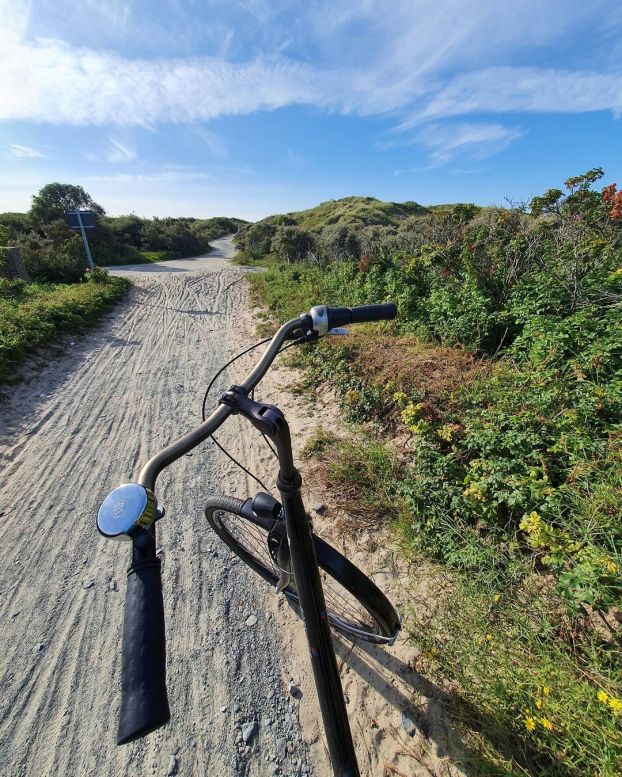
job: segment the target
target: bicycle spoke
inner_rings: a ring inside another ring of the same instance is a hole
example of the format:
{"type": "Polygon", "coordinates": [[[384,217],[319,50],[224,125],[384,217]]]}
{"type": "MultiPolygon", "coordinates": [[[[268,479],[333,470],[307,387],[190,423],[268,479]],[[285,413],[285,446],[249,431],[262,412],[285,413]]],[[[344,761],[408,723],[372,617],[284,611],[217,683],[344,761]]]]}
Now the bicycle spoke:
{"type": "MultiPolygon", "coordinates": [[[[367,611],[353,595],[336,580],[321,569],[321,577],[328,614],[330,618],[343,623],[370,633],[378,633],[378,627],[374,620],[367,611]]],[[[278,575],[278,568],[271,556],[267,545],[268,535],[265,530],[242,517],[235,514],[223,511],[221,515],[221,519],[230,535],[257,561],[278,575]]],[[[296,595],[296,587],[293,578],[288,587],[289,591],[296,595]]]]}

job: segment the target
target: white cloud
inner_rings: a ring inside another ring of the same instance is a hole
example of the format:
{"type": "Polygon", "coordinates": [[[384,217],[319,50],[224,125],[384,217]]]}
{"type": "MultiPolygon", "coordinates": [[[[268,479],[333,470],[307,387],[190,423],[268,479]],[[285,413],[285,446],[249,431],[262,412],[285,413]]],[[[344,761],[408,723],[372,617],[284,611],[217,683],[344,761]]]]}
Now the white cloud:
{"type": "Polygon", "coordinates": [[[260,59],[239,65],[214,58],[159,60],[132,60],[111,53],[72,48],[58,41],[40,40],[31,45],[12,43],[2,67],[0,90],[0,119],[86,125],[91,124],[148,125],[159,122],[188,123],[208,120],[219,116],[242,114],[262,109],[273,109],[297,103],[327,103],[326,95],[331,93],[329,73],[321,81],[312,67],[286,60],[265,61],[260,59]]]}
{"type": "MultiPolygon", "coordinates": [[[[507,5],[494,0],[481,0],[476,6],[469,0],[363,0],[319,0],[303,8],[292,0],[275,3],[253,0],[231,6],[215,0],[210,3],[217,20],[229,13],[252,13],[244,38],[263,40],[261,49],[248,44],[246,54],[228,62],[224,57],[146,58],[127,56],[107,50],[72,46],[60,39],[28,38],[28,5],[18,0],[0,0],[0,42],[4,55],[0,81],[0,119],[84,125],[152,126],[158,122],[195,123],[226,115],[237,115],[306,103],[339,113],[410,115],[410,123],[475,112],[621,110],[621,72],[562,71],[554,68],[506,67],[517,52],[539,51],[589,20],[592,36],[611,35],[605,0],[582,4],[558,0],[515,0],[507,5]]],[[[127,21],[126,6],[118,1],[111,8],[109,26],[118,31],[127,21]]]]}
{"type": "Polygon", "coordinates": [[[422,145],[429,151],[430,164],[429,168],[438,167],[447,163],[458,157],[465,157],[471,160],[480,160],[500,152],[523,135],[523,131],[519,129],[506,127],[499,124],[482,124],[464,123],[460,124],[445,125],[431,124],[423,128],[414,136],[413,141],[422,145]]]}
{"type": "Polygon", "coordinates": [[[424,121],[452,116],[481,113],[540,112],[577,113],[610,109],[618,118],[622,112],[622,73],[608,73],[576,72],[528,67],[498,67],[485,69],[455,77],[434,95],[401,126],[407,128],[424,121]]]}
{"type": "MultiPolygon", "coordinates": [[[[418,134],[405,136],[405,142],[420,142],[429,152],[431,165],[440,165],[460,155],[476,159],[497,152],[521,136],[521,131],[484,121],[445,127],[439,122],[450,117],[523,112],[580,112],[606,110],[622,115],[622,72],[618,63],[599,55],[598,41],[611,41],[622,24],[622,13],[611,9],[610,0],[590,0],[589,4],[559,0],[513,0],[512,4],[489,0],[358,0],[318,0],[304,5],[295,0],[204,0],[196,24],[198,40],[208,25],[217,30],[219,56],[152,57],[118,53],[136,30],[174,43],[187,27],[188,0],[164,0],[160,16],[139,3],[129,6],[121,0],[112,0],[97,17],[103,40],[115,42],[115,50],[72,45],[61,39],[32,37],[31,6],[27,0],[0,0],[0,48],[4,54],[0,80],[0,119],[67,125],[116,125],[124,139],[123,127],[178,123],[192,125],[214,158],[227,157],[226,140],[199,124],[220,117],[304,104],[343,114],[392,116],[403,131],[418,127],[418,134]],[[516,62],[537,62],[567,61],[567,46],[587,28],[590,38],[574,48],[576,70],[539,66],[507,66],[516,62]]],[[[104,153],[110,163],[129,163],[138,156],[131,144],[112,136],[104,153]]],[[[60,17],[70,19],[71,6],[58,0],[38,6],[49,14],[59,5],[60,17]]],[[[33,10],[32,17],[42,30],[46,25],[33,10]]],[[[88,12],[101,5],[89,0],[88,12]]],[[[58,36],[64,22],[52,27],[58,36]]],[[[298,164],[289,152],[289,165],[298,164]]],[[[175,50],[198,50],[178,45],[175,50]]]]}
{"type": "Polygon", "coordinates": [[[192,133],[202,141],[214,158],[223,159],[228,156],[228,147],[226,139],[217,133],[203,126],[195,125],[191,127],[192,133]]]}
{"type": "Polygon", "coordinates": [[[19,144],[11,143],[8,147],[12,155],[12,156],[20,158],[45,158],[45,155],[36,149],[31,147],[19,144]]]}
{"type": "Polygon", "coordinates": [[[145,172],[121,173],[94,175],[86,176],[87,181],[111,183],[124,184],[146,184],[168,182],[178,183],[199,182],[214,182],[219,179],[214,174],[198,170],[159,170],[145,172]]]}
{"type": "Polygon", "coordinates": [[[137,155],[135,150],[123,144],[119,141],[112,137],[108,137],[109,145],[106,155],[107,161],[114,163],[122,163],[131,161],[135,159],[137,155]]]}

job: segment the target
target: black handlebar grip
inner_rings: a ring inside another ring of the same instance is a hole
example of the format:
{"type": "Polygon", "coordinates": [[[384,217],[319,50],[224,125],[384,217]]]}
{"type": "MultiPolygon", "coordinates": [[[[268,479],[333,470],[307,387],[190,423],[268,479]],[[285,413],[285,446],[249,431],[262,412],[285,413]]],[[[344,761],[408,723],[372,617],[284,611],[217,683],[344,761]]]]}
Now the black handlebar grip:
{"type": "Polygon", "coordinates": [[[116,744],[122,745],[145,735],[166,724],[170,718],[166,684],[165,649],[165,631],[160,562],[158,558],[133,565],[128,572],[122,646],[122,700],[116,744]]]}
{"type": "Polygon", "coordinates": [[[395,303],[391,302],[387,303],[377,304],[356,307],[352,308],[352,324],[396,319],[397,313],[397,307],[395,303]]]}
{"type": "Polygon", "coordinates": [[[394,302],[387,303],[368,305],[349,308],[334,308],[326,307],[328,326],[329,330],[334,328],[351,324],[371,322],[394,319],[397,314],[397,307],[394,302]]]}

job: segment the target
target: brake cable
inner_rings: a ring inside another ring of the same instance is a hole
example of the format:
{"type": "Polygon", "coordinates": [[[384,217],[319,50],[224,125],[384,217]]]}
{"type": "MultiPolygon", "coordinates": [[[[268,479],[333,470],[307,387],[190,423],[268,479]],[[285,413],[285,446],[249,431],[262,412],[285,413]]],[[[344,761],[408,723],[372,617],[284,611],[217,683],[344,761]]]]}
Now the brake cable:
{"type": "MultiPolygon", "coordinates": [[[[222,367],[218,371],[213,377],[208,386],[203,397],[202,408],[202,420],[206,421],[206,406],[208,394],[218,377],[232,364],[237,360],[251,351],[270,341],[273,338],[269,337],[250,346],[236,355],[222,367]]],[[[209,436],[216,445],[232,462],[253,479],[267,492],[270,492],[266,485],[254,474],[243,465],[232,455],[224,447],[213,435],[209,436]]],[[[306,341],[306,337],[302,337],[289,344],[279,350],[275,357],[282,353],[287,349],[306,341]]],[[[262,432],[262,436],[273,454],[276,458],[277,454],[265,435],[262,432]]],[[[251,393],[251,398],[254,398],[254,387],[251,393]]]]}

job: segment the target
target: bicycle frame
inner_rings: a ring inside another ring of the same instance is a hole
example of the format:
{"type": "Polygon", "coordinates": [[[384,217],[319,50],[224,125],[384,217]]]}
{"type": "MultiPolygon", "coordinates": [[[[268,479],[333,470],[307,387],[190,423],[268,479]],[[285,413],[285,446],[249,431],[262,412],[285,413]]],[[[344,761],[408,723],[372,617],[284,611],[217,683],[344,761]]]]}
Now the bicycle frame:
{"type": "Polygon", "coordinates": [[[246,396],[242,388],[234,386],[222,399],[233,411],[242,415],[274,442],[279,462],[277,486],[281,499],[289,547],[290,558],[309,645],[311,661],[333,771],[336,777],[360,777],[335,654],[311,529],[301,495],[302,478],[294,463],[289,427],[282,412],[274,406],[255,402],[246,396]]]}

